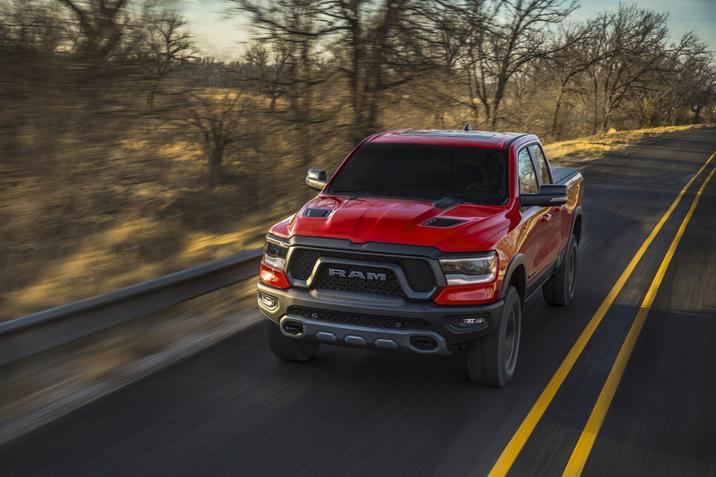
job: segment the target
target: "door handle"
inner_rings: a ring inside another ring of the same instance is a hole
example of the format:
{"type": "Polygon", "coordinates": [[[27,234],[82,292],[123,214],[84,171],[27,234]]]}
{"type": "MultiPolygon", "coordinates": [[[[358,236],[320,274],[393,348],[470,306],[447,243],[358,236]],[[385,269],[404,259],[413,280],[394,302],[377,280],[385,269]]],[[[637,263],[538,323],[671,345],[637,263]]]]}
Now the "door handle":
{"type": "Polygon", "coordinates": [[[540,220],[542,222],[546,222],[550,221],[552,217],[550,213],[547,213],[543,215],[540,220]]]}

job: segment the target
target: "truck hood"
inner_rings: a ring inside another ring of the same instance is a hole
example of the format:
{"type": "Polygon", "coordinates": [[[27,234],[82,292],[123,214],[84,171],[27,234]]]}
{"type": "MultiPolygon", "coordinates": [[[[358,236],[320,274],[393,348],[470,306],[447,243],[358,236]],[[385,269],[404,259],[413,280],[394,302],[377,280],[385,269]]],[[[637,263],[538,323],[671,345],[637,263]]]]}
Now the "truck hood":
{"type": "Polygon", "coordinates": [[[430,246],[446,252],[489,250],[509,229],[508,209],[500,206],[483,206],[471,204],[459,204],[446,210],[436,207],[432,201],[395,198],[367,197],[351,198],[322,195],[311,200],[295,215],[275,225],[271,232],[284,237],[305,236],[344,239],[357,243],[376,242],[430,246]],[[445,227],[429,226],[425,222],[438,217],[458,219],[465,222],[445,227]],[[308,210],[313,215],[327,214],[325,217],[307,216],[308,210]]]}

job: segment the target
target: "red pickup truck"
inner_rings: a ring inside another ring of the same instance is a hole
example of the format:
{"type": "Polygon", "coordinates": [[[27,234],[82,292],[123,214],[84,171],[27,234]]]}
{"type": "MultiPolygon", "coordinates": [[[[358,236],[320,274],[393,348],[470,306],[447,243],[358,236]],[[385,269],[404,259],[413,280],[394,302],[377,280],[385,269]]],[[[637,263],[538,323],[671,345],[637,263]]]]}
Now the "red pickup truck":
{"type": "Polygon", "coordinates": [[[401,350],[432,355],[466,351],[469,376],[474,383],[504,387],[514,376],[520,342],[524,303],[541,288],[548,304],[564,306],[574,297],[578,247],[582,233],[582,176],[577,170],[550,167],[538,138],[530,134],[464,131],[402,130],[383,133],[366,138],[351,152],[329,180],[324,170],[310,169],[305,182],[320,193],[295,214],[273,226],[267,236],[258,285],[258,302],[261,313],[268,318],[268,339],[271,350],[278,358],[301,362],[313,356],[322,343],[382,350],[401,350]]]}

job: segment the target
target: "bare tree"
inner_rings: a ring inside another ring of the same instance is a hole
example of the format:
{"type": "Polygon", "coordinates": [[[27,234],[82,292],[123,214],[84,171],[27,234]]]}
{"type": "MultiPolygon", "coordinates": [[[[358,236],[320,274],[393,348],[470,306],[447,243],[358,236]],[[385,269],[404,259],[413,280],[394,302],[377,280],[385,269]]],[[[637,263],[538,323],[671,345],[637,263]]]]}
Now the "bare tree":
{"type": "Polygon", "coordinates": [[[680,77],[682,81],[678,81],[679,88],[676,93],[678,97],[683,98],[683,104],[688,105],[693,114],[692,123],[697,124],[703,122],[703,114],[706,109],[716,101],[716,72],[711,65],[711,56],[706,54],[693,57],[687,62],[682,65],[680,77]]]}
{"type": "Polygon", "coordinates": [[[254,27],[256,41],[270,42],[280,62],[281,75],[272,79],[275,91],[285,96],[288,103],[287,113],[284,118],[292,127],[295,132],[299,162],[304,165],[308,165],[314,156],[313,125],[327,119],[316,112],[315,87],[324,82],[326,77],[316,77],[317,67],[316,50],[319,42],[327,35],[337,30],[331,18],[324,14],[327,0],[282,0],[274,1],[252,0],[233,0],[231,3],[242,12],[250,16],[254,27]]]}
{"type": "Polygon", "coordinates": [[[8,47],[12,44],[14,48],[22,50],[31,50],[48,54],[55,53],[66,39],[68,35],[68,30],[65,18],[43,1],[33,0],[10,0],[4,6],[0,7],[0,43],[8,47]]]}
{"type": "Polygon", "coordinates": [[[595,30],[595,26],[591,21],[587,23],[563,30],[558,41],[565,46],[543,62],[544,69],[550,69],[557,82],[557,92],[551,121],[550,134],[553,138],[560,138],[564,136],[561,128],[560,119],[563,107],[572,95],[584,96],[587,92],[584,86],[584,79],[587,71],[597,63],[612,55],[614,51],[600,47],[599,40],[595,30]]]}
{"type": "Polygon", "coordinates": [[[670,88],[664,88],[672,94],[673,98],[671,110],[682,110],[688,108],[693,115],[692,122],[699,123],[703,121],[702,113],[716,98],[716,72],[712,65],[713,58],[706,45],[692,33],[687,33],[670,49],[666,67],[661,69],[662,75],[660,84],[669,84],[670,88]]]}
{"type": "Polygon", "coordinates": [[[436,64],[425,50],[427,43],[423,37],[429,27],[423,23],[420,13],[424,13],[423,3],[412,0],[386,0],[379,2],[364,0],[337,0],[332,4],[331,16],[336,19],[341,32],[337,42],[341,53],[340,70],[348,81],[350,104],[352,115],[349,137],[353,143],[368,135],[376,132],[380,127],[381,106],[387,92],[411,81],[431,70],[436,69],[436,64]]]}
{"type": "Polygon", "coordinates": [[[285,41],[277,40],[266,46],[258,42],[252,44],[247,50],[244,57],[251,71],[245,80],[257,83],[259,91],[269,98],[269,112],[274,114],[277,110],[277,101],[289,94],[290,80],[287,75],[291,59],[291,49],[285,41]]]}
{"type": "Polygon", "coordinates": [[[657,71],[668,53],[664,45],[669,33],[665,23],[668,16],[632,6],[620,5],[616,12],[601,14],[595,22],[600,48],[609,53],[588,69],[592,86],[593,118],[593,132],[606,131],[616,111],[633,90],[642,86],[651,73],[657,71]]]}
{"type": "Polygon", "coordinates": [[[433,0],[424,9],[424,16],[430,20],[426,37],[427,51],[437,66],[431,81],[427,81],[430,93],[423,97],[432,103],[431,107],[437,109],[434,124],[440,128],[444,127],[445,119],[444,111],[453,108],[465,109],[466,113],[461,115],[460,123],[470,121],[474,124],[479,124],[481,103],[475,101],[472,94],[465,95],[465,76],[461,65],[465,64],[468,53],[468,43],[476,30],[482,28],[487,16],[483,11],[484,4],[480,2],[464,2],[448,0],[433,0]]]}
{"type": "Polygon", "coordinates": [[[121,43],[127,23],[127,18],[122,16],[123,11],[127,5],[128,0],[89,0],[81,4],[76,0],[56,0],[61,4],[68,8],[78,22],[79,34],[76,50],[79,55],[86,60],[94,62],[107,60],[115,51],[121,43]]]}
{"type": "Polygon", "coordinates": [[[495,129],[500,119],[500,108],[505,97],[510,80],[518,73],[523,71],[532,61],[545,58],[569,46],[551,41],[549,27],[563,21],[577,7],[574,0],[516,0],[493,2],[486,2],[479,0],[468,0],[454,3],[451,7],[469,17],[470,34],[465,45],[467,51],[461,65],[466,75],[469,98],[477,98],[482,106],[485,122],[490,128],[495,129]]]}
{"type": "Polygon", "coordinates": [[[248,137],[247,129],[248,117],[253,109],[251,101],[246,98],[243,91],[232,88],[218,88],[191,94],[185,115],[182,119],[197,135],[204,152],[207,163],[209,180],[210,184],[215,184],[223,175],[223,168],[225,156],[228,147],[233,145],[248,137]]]}
{"type": "Polygon", "coordinates": [[[134,41],[135,45],[137,60],[147,76],[150,83],[147,98],[148,106],[153,109],[156,95],[161,92],[161,85],[175,70],[195,57],[194,47],[192,37],[188,29],[186,20],[175,10],[157,10],[152,3],[146,5],[141,22],[141,28],[137,32],[137,37],[134,41]]]}

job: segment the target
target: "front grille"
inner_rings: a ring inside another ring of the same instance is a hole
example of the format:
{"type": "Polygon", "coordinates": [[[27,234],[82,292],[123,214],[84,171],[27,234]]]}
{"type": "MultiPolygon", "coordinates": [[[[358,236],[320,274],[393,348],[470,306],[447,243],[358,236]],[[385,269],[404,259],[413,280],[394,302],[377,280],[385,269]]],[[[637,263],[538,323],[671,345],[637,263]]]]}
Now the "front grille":
{"type": "Polygon", "coordinates": [[[343,269],[343,267],[337,266],[327,266],[327,263],[319,269],[314,282],[314,287],[320,289],[327,289],[354,292],[363,293],[369,293],[392,296],[404,296],[395,275],[391,270],[373,267],[350,266],[350,271],[361,272],[365,278],[370,273],[384,274],[385,280],[370,280],[363,278],[352,278],[340,276],[331,276],[328,272],[329,268],[336,268],[343,269]]]}
{"type": "Polygon", "coordinates": [[[288,270],[291,274],[293,278],[301,280],[306,280],[310,275],[317,259],[319,258],[321,254],[319,250],[303,249],[294,249],[291,255],[289,262],[288,270]]]}
{"type": "Polygon", "coordinates": [[[409,285],[415,292],[431,292],[436,286],[435,277],[431,266],[426,260],[417,258],[361,253],[346,252],[330,250],[321,250],[302,248],[298,248],[292,251],[288,266],[288,270],[293,278],[300,280],[306,280],[310,275],[316,262],[319,257],[348,259],[365,262],[383,262],[396,264],[400,266],[407,279],[409,285]]]}
{"type": "Polygon", "coordinates": [[[334,323],[381,328],[392,329],[431,330],[430,324],[424,320],[381,317],[358,314],[348,314],[330,311],[291,306],[287,310],[289,314],[298,315],[310,319],[334,323]]]}

